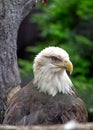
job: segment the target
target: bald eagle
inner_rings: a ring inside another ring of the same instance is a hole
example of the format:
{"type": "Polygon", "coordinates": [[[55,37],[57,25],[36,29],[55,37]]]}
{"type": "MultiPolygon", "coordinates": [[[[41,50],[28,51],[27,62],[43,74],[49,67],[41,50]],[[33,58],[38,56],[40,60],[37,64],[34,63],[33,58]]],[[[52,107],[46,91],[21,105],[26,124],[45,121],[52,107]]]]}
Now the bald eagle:
{"type": "Polygon", "coordinates": [[[73,66],[71,62],[68,54],[64,49],[57,47],[50,46],[52,47],[48,47],[43,50],[35,57],[33,66],[34,78],[32,83],[32,81],[27,85],[21,89],[13,96],[8,105],[7,110],[6,110],[4,119],[3,124],[20,125],[45,125],[62,124],[67,122],[71,120],[75,120],[79,122],[86,122],[88,117],[86,108],[85,107],[84,102],[77,95],[76,89],[75,89],[73,84],[70,79],[66,71],[69,71],[71,74],[73,70],[73,66]]]}

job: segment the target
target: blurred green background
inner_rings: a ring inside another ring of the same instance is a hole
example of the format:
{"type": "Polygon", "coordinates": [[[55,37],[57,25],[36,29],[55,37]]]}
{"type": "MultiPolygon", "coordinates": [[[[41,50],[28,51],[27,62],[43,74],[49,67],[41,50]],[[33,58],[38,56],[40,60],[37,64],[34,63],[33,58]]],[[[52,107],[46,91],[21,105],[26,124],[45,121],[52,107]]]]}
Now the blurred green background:
{"type": "Polygon", "coordinates": [[[47,6],[43,8],[41,4],[39,4],[36,8],[42,9],[43,13],[41,14],[32,14],[34,15],[29,18],[30,21],[32,18],[33,22],[39,23],[38,24],[38,29],[40,30],[39,34],[44,40],[41,42],[37,41],[35,45],[30,45],[25,48],[27,50],[25,51],[29,53],[29,58],[25,59],[25,60],[20,58],[18,59],[19,63],[21,76],[23,80],[21,81],[25,80],[24,76],[25,77],[30,80],[33,76],[32,66],[33,64],[33,60],[36,54],[42,50],[44,48],[48,46],[58,46],[65,49],[69,54],[74,67],[74,71],[70,77],[78,92],[80,97],[85,101],[89,114],[89,121],[93,121],[93,53],[93,4],[93,0],[53,0],[51,1],[47,0],[47,6]]]}

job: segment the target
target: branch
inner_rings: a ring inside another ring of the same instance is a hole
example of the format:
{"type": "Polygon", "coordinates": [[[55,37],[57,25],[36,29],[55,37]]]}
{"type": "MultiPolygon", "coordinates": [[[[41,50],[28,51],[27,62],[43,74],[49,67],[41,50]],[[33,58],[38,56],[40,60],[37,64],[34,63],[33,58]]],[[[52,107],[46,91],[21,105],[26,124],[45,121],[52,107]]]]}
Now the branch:
{"type": "Polygon", "coordinates": [[[30,127],[18,126],[20,127],[16,126],[7,126],[9,125],[3,126],[1,124],[0,129],[1,130],[93,130],[93,123],[81,124],[76,123],[74,127],[70,128],[66,128],[66,124],[64,125],[60,125],[46,126],[30,126],[32,127],[28,126],[30,127]]]}

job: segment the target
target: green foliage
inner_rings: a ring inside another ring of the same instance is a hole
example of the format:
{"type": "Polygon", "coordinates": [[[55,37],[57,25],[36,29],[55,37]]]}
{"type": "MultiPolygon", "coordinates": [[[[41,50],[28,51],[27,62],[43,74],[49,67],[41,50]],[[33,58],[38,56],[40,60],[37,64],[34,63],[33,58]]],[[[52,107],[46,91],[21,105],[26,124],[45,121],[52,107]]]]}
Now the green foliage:
{"type": "MultiPolygon", "coordinates": [[[[41,50],[47,46],[58,46],[64,48],[69,53],[72,63],[73,61],[74,67],[74,71],[72,75],[72,79],[78,90],[80,94],[83,98],[87,104],[89,110],[93,110],[93,104],[92,100],[93,96],[92,97],[93,88],[92,90],[93,80],[93,74],[91,70],[93,69],[93,64],[92,66],[93,60],[93,54],[92,56],[93,50],[93,25],[93,1],[91,0],[54,0],[50,2],[49,3],[46,8],[45,6],[43,9],[44,13],[33,16],[33,21],[37,22],[38,20],[39,27],[42,32],[41,31],[41,36],[45,39],[45,43],[38,43],[35,47],[31,46],[27,48],[27,51],[30,51],[34,53],[33,55],[35,55],[33,57],[41,50]]],[[[29,66],[27,62],[25,62],[26,67],[29,69],[29,66]]],[[[21,64],[23,62],[22,60],[21,64]]],[[[25,68],[24,68],[22,69],[27,69],[25,68]]]]}
{"type": "Polygon", "coordinates": [[[32,63],[30,61],[19,59],[18,63],[19,62],[20,71],[21,75],[27,75],[32,72],[33,68],[32,63]]]}
{"type": "Polygon", "coordinates": [[[89,18],[93,18],[93,14],[92,16],[93,12],[93,1],[91,0],[80,0],[79,7],[79,9],[77,13],[78,13],[78,14],[82,19],[89,20],[89,18]]]}

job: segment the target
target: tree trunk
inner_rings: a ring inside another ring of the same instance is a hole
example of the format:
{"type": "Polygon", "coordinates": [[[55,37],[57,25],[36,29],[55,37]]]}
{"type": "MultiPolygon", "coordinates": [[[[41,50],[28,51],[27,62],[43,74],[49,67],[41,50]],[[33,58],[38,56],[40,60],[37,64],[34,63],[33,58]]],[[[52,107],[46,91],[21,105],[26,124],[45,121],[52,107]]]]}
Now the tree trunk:
{"type": "Polygon", "coordinates": [[[17,55],[16,53],[17,49],[17,43],[16,45],[17,39],[17,34],[19,26],[21,22],[24,18],[30,11],[33,6],[38,2],[41,0],[0,0],[0,123],[1,123],[3,119],[4,113],[6,106],[6,97],[9,92],[13,87],[17,86],[21,83],[19,71],[18,72],[17,55]]]}

